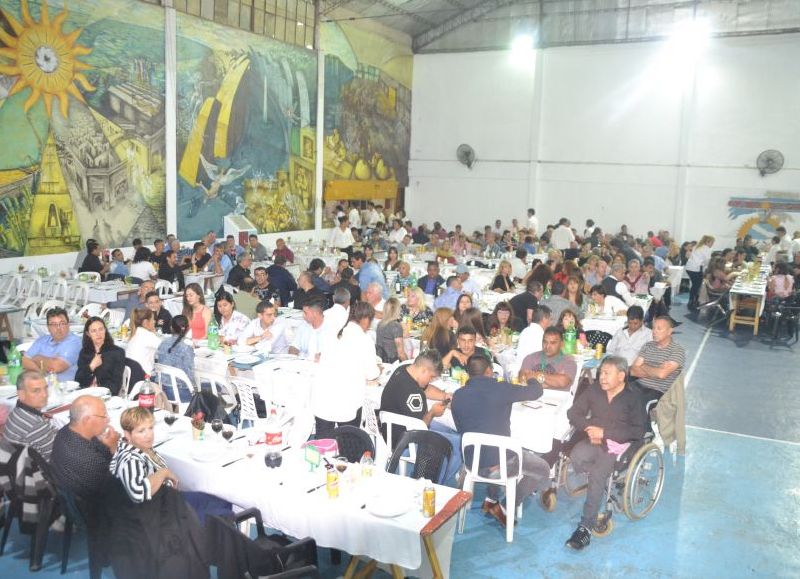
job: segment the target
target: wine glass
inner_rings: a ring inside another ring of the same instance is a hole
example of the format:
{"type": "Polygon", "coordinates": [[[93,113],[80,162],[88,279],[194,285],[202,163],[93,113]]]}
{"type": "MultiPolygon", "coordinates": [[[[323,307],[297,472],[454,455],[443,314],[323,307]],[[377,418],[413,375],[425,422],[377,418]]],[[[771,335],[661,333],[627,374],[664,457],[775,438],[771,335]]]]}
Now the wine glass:
{"type": "Polygon", "coordinates": [[[231,444],[233,435],[234,434],[234,430],[232,426],[228,426],[224,427],[221,433],[223,438],[230,444],[231,444]]]}
{"type": "Polygon", "coordinates": [[[216,433],[220,433],[223,429],[223,423],[221,419],[213,419],[211,423],[211,427],[214,432],[216,433]]]}
{"type": "Polygon", "coordinates": [[[172,425],[177,421],[178,417],[172,412],[167,412],[164,417],[164,421],[171,430],[172,425]]]}

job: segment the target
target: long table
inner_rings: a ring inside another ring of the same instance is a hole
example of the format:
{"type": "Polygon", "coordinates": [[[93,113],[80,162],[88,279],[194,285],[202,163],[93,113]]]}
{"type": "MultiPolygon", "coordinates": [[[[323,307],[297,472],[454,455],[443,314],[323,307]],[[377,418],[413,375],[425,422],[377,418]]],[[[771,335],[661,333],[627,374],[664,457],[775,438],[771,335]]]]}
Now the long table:
{"type": "Polygon", "coordinates": [[[731,310],[729,322],[729,331],[733,331],[736,325],[748,325],[753,327],[753,334],[757,336],[759,328],[759,321],[765,304],[767,287],[767,280],[771,269],[769,265],[762,265],[755,279],[751,280],[746,279],[748,271],[744,271],[736,279],[729,292],[731,310]]]}

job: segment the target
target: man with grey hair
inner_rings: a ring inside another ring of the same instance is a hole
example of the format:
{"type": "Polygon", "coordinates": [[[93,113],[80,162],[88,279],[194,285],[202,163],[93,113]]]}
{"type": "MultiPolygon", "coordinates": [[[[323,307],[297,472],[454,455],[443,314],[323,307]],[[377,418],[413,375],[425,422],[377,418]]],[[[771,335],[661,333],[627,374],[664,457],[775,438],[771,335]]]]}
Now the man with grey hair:
{"type": "Polygon", "coordinates": [[[47,386],[44,376],[40,372],[28,370],[22,373],[18,378],[16,383],[18,400],[15,406],[8,416],[3,434],[4,439],[12,444],[29,446],[37,450],[45,460],[49,460],[52,452],[53,443],[58,431],[51,423],[49,417],[44,415],[42,411],[47,404],[48,397],[47,386]]]}
{"type": "MultiPolygon", "coordinates": [[[[640,396],[626,382],[628,365],[624,357],[610,356],[605,358],[600,367],[597,382],[589,386],[574,402],[567,414],[570,421],[577,431],[584,431],[587,437],[576,444],[569,456],[576,471],[588,474],[587,495],[579,525],[565,544],[572,549],[581,550],[590,544],[591,530],[598,526],[598,517],[607,483],[618,457],[634,442],[642,439],[645,431],[645,417],[640,396]]],[[[600,525],[602,531],[607,523],[603,521],[600,525]]]]}
{"type": "Polygon", "coordinates": [[[624,278],[626,273],[626,265],[619,263],[614,263],[611,267],[610,274],[600,283],[606,291],[606,295],[615,297],[623,301],[626,305],[630,306],[636,303],[627,286],[624,282],[624,278]]]}
{"type": "Polygon", "coordinates": [[[249,253],[245,252],[239,255],[237,259],[237,264],[233,266],[228,274],[227,281],[228,284],[238,289],[245,278],[251,277],[250,268],[252,264],[252,258],[249,253]]]}
{"type": "Polygon", "coordinates": [[[337,287],[333,293],[333,306],[324,311],[324,323],[326,326],[326,330],[329,329],[337,334],[347,324],[351,302],[351,296],[349,290],[343,287],[337,287]]]}
{"type": "Polygon", "coordinates": [[[375,320],[378,320],[382,318],[383,311],[383,307],[385,303],[385,299],[383,297],[383,288],[378,282],[371,282],[366,288],[362,296],[362,300],[370,304],[375,309],[375,320]]]}
{"type": "Polygon", "coordinates": [[[59,431],[55,438],[51,460],[55,476],[58,482],[74,494],[91,502],[96,502],[99,495],[105,491],[107,483],[111,480],[109,466],[112,456],[116,452],[119,435],[109,424],[110,420],[104,402],[99,398],[83,394],[74,400],[69,410],[70,422],[59,431]]]}

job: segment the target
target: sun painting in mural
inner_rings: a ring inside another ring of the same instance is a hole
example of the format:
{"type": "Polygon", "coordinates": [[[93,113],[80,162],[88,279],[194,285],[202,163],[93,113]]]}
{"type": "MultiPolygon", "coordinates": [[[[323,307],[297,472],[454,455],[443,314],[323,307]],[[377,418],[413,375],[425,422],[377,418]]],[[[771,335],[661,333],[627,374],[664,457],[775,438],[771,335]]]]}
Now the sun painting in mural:
{"type": "Polygon", "coordinates": [[[47,0],[42,1],[39,22],[35,21],[30,14],[27,0],[21,0],[22,24],[5,10],[0,9],[14,32],[15,37],[0,28],[0,40],[6,47],[0,47],[0,58],[13,61],[13,65],[0,64],[0,73],[10,76],[17,76],[16,82],[9,91],[9,97],[29,87],[32,91],[24,106],[26,113],[42,97],[49,117],[52,113],[52,102],[54,97],[59,98],[61,115],[66,118],[69,111],[69,94],[85,104],[85,100],[77,86],[78,83],[87,91],[95,91],[94,87],[80,71],[92,68],[88,64],[81,62],[78,57],[90,54],[92,49],[76,43],[83,29],[77,29],[67,34],[61,32],[68,13],[66,8],[50,21],[47,0]]]}

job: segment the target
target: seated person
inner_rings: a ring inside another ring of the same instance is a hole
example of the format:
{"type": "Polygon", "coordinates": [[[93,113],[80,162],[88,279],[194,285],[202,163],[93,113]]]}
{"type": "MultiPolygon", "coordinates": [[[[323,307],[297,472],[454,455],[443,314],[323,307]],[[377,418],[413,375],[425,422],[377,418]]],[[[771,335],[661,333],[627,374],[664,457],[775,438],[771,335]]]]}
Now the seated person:
{"type": "Polygon", "coordinates": [[[788,298],[793,294],[794,288],[794,279],[790,272],[788,263],[784,262],[780,262],[774,265],[774,274],[769,278],[768,287],[768,295],[770,299],[781,300],[788,298]]]}
{"type": "Polygon", "coordinates": [[[446,281],[439,273],[439,264],[433,260],[427,264],[427,275],[418,279],[417,286],[421,288],[423,292],[429,295],[436,295],[436,289],[446,281]]]}
{"type": "Polygon", "coordinates": [[[289,349],[286,334],[286,324],[281,320],[277,320],[277,310],[274,304],[267,301],[261,301],[256,308],[257,317],[251,321],[238,338],[238,344],[243,345],[254,346],[259,352],[281,354],[287,353],[289,349]]]}
{"type": "Polygon", "coordinates": [[[212,257],[207,248],[206,243],[199,241],[193,244],[193,252],[190,257],[185,258],[185,262],[191,267],[193,273],[204,270],[208,264],[212,257]]]}
{"type": "Polygon", "coordinates": [[[325,300],[325,296],[324,292],[314,285],[312,279],[310,272],[302,272],[298,277],[297,282],[298,288],[294,293],[294,309],[301,310],[307,301],[319,299],[325,300]]]}
{"type": "Polygon", "coordinates": [[[161,338],[155,333],[155,315],[149,308],[138,308],[133,311],[130,321],[131,335],[125,353],[127,359],[137,362],[145,374],[149,375],[153,374],[156,352],[161,342],[161,338]]]}
{"type": "Polygon", "coordinates": [[[276,240],[276,247],[273,251],[273,262],[278,263],[279,256],[283,260],[283,264],[287,263],[294,263],[294,255],[292,250],[287,246],[285,242],[281,237],[276,240]]]}
{"type": "Polygon", "coordinates": [[[319,258],[314,258],[309,265],[308,271],[311,277],[312,284],[321,291],[325,293],[332,293],[331,285],[325,280],[323,276],[329,276],[331,272],[330,267],[326,266],[324,261],[319,258]]]}
{"type": "Polygon", "coordinates": [[[461,280],[458,276],[455,275],[448,277],[445,290],[434,300],[434,309],[444,307],[456,310],[459,298],[462,294],[462,284],[461,280]]]}
{"type": "Polygon", "coordinates": [[[544,291],[542,283],[529,277],[526,283],[526,287],[525,291],[511,298],[509,302],[514,314],[515,331],[521,332],[532,322],[533,314],[543,297],[544,291]]]}
{"type": "Polygon", "coordinates": [[[146,306],[146,296],[150,293],[155,291],[155,282],[149,279],[143,281],[140,285],[135,297],[130,295],[128,299],[126,299],[110,302],[105,306],[109,309],[124,309],[125,311],[124,319],[128,319],[135,308],[144,307],[146,306]]]}
{"type": "Polygon", "coordinates": [[[604,287],[598,284],[591,288],[590,295],[592,302],[602,315],[613,316],[625,315],[627,307],[623,301],[613,296],[607,295],[604,287]]]}
{"type": "Polygon", "coordinates": [[[56,372],[59,382],[71,381],[75,379],[78,358],[81,347],[81,338],[70,332],[69,319],[66,310],[57,307],[49,310],[46,316],[48,335],[37,338],[23,355],[22,360],[23,369],[39,371],[43,373],[56,372]]]}
{"type": "Polygon", "coordinates": [[[214,314],[215,320],[218,325],[218,332],[221,344],[230,345],[238,343],[239,338],[250,323],[250,319],[236,309],[236,304],[232,295],[225,290],[218,292],[214,308],[214,314]]]}
{"type": "Polygon", "coordinates": [[[640,387],[644,405],[651,400],[658,400],[671,386],[679,376],[685,365],[685,348],[672,339],[673,327],[673,320],[668,316],[661,316],[654,319],[652,331],[653,340],[644,345],[630,369],[630,376],[636,378],[635,384],[640,387]]]}
{"type": "Polygon", "coordinates": [[[653,339],[651,330],[644,325],[644,314],[643,309],[639,306],[631,306],[627,311],[627,326],[617,331],[607,345],[607,352],[609,355],[618,356],[625,358],[628,364],[632,365],[635,361],[644,345],[653,339]]]}
{"type": "Polygon", "coordinates": [[[520,334],[517,345],[516,358],[520,363],[529,355],[541,351],[542,347],[542,342],[545,330],[552,325],[553,321],[552,315],[550,309],[543,305],[536,308],[531,324],[524,329],[520,334]]]}
{"type": "Polygon", "coordinates": [[[512,266],[508,261],[504,260],[499,263],[497,270],[497,273],[494,278],[490,289],[498,293],[506,293],[514,290],[515,286],[511,279],[512,271],[512,266]]]}
{"type": "Polygon", "coordinates": [[[239,290],[235,298],[237,310],[251,320],[256,317],[256,309],[261,300],[255,292],[255,283],[253,278],[247,277],[240,283],[239,290]]]}
{"type": "Polygon", "coordinates": [[[17,403],[7,417],[2,435],[4,439],[12,444],[30,446],[38,451],[45,460],[49,461],[52,451],[53,443],[58,430],[42,412],[48,401],[48,392],[45,377],[38,371],[28,370],[21,373],[17,380],[17,403]]]}
{"type": "Polygon", "coordinates": [[[147,293],[145,297],[145,306],[155,315],[155,329],[163,334],[169,334],[172,316],[168,310],[164,307],[161,299],[155,291],[147,293]]]}
{"type": "Polygon", "coordinates": [[[179,290],[185,289],[185,282],[183,270],[189,267],[187,264],[179,264],[176,251],[168,250],[163,256],[158,268],[158,278],[173,283],[177,282],[179,290]]]}
{"type": "Polygon", "coordinates": [[[109,465],[114,452],[116,452],[119,435],[110,425],[110,420],[104,402],[96,396],[83,395],[74,400],[69,411],[69,423],[58,431],[54,441],[51,462],[56,480],[61,485],[90,504],[97,505],[98,500],[108,489],[108,485],[111,480],[109,465]]]}
{"type": "Polygon", "coordinates": [[[101,247],[97,242],[87,245],[87,254],[79,269],[79,273],[88,272],[94,272],[99,273],[102,280],[108,271],[110,266],[109,263],[101,261],[100,255],[101,253],[101,247]]]}
{"type": "Polygon", "coordinates": [[[231,268],[227,276],[226,283],[238,289],[245,278],[251,277],[250,268],[252,264],[252,258],[249,253],[244,252],[238,256],[236,265],[231,268]]]}
{"type": "MultiPolygon", "coordinates": [[[[631,295],[641,294],[645,295],[649,293],[650,281],[649,274],[642,270],[642,263],[637,259],[631,259],[628,263],[628,268],[626,273],[622,280],[631,295]]],[[[630,302],[630,306],[634,302],[630,302]]]]}
{"type": "MultiPolygon", "coordinates": [[[[182,370],[190,380],[194,377],[194,349],[184,341],[190,329],[188,319],[182,315],[177,315],[171,319],[171,335],[162,340],[156,353],[156,358],[159,364],[173,367],[182,370]]],[[[178,383],[178,396],[181,402],[187,402],[191,400],[191,385],[178,383]]],[[[166,381],[163,385],[171,384],[171,378],[163,375],[162,380],[166,381]]],[[[171,393],[168,398],[172,399],[174,397],[171,393]]]]}
{"type": "MultiPolygon", "coordinates": [[[[449,481],[459,470],[461,463],[460,435],[432,419],[443,414],[452,396],[429,383],[441,373],[441,358],[435,350],[426,350],[417,357],[412,364],[401,365],[394,372],[387,383],[381,396],[380,410],[420,419],[432,430],[440,433],[451,442],[453,452],[442,481],[449,481]],[[428,409],[428,399],[439,401],[428,409]]],[[[405,429],[401,426],[394,424],[392,432],[392,441],[396,445],[402,437],[405,429]]],[[[387,437],[386,429],[382,426],[383,438],[387,437]]]]}
{"type": "Polygon", "coordinates": [[[125,350],[116,346],[102,319],[98,317],[90,317],[86,322],[75,377],[82,389],[92,386],[99,386],[108,388],[112,395],[117,395],[121,388],[126,356],[125,350]]]}
{"type": "Polygon", "coordinates": [[[475,354],[484,356],[488,360],[491,366],[492,360],[492,355],[487,349],[476,346],[477,338],[477,333],[475,329],[470,326],[463,326],[458,329],[456,336],[456,341],[457,347],[453,349],[442,358],[443,367],[452,369],[457,368],[466,369],[468,359],[475,354]]]}
{"type": "Polygon", "coordinates": [[[348,291],[351,297],[351,302],[355,303],[355,302],[360,300],[361,296],[361,290],[355,276],[353,269],[348,266],[342,269],[343,270],[339,273],[340,281],[336,282],[331,285],[331,291],[335,292],[338,288],[342,288],[348,291]]]}
{"type": "MultiPolygon", "coordinates": [[[[266,267],[257,267],[254,271],[254,279],[255,283],[254,290],[254,294],[260,301],[267,300],[271,300],[279,308],[282,304],[280,297],[280,292],[278,288],[270,282],[269,274],[266,267]]],[[[289,277],[292,276],[284,268],[284,270],[289,277]]]]}
{"type": "Polygon", "coordinates": [[[226,246],[225,242],[220,242],[215,244],[212,255],[207,267],[207,271],[212,272],[217,276],[222,276],[222,279],[227,281],[229,274],[233,267],[233,264],[229,255],[225,253],[226,246]]]}
{"type": "Polygon", "coordinates": [[[129,269],[125,261],[123,253],[120,249],[114,249],[111,254],[111,261],[109,264],[108,278],[111,279],[111,276],[121,279],[127,277],[129,274],[129,269]]]}
{"type": "Polygon", "coordinates": [[[433,311],[425,304],[425,294],[418,286],[408,288],[407,293],[406,302],[401,305],[401,316],[411,318],[412,324],[421,325],[429,325],[433,316],[433,311]]]}
{"type": "Polygon", "coordinates": [[[592,530],[595,526],[610,476],[617,458],[627,447],[630,442],[641,440],[645,431],[644,415],[639,396],[631,387],[626,385],[627,364],[622,357],[610,356],[604,359],[600,367],[598,381],[592,385],[577,398],[567,413],[570,422],[578,432],[585,432],[587,438],[579,441],[569,454],[575,471],[588,473],[587,495],[579,525],[565,545],[578,551],[589,545],[592,530]]]}
{"type": "Polygon", "coordinates": [[[318,298],[308,301],[303,307],[303,313],[304,323],[297,327],[292,343],[289,348],[289,353],[310,360],[319,361],[320,353],[324,351],[326,339],[336,335],[328,332],[324,325],[324,301],[318,298]]]}
{"type": "MultiPolygon", "coordinates": [[[[511,433],[510,420],[512,407],[515,402],[536,400],[542,396],[542,389],[539,383],[532,381],[525,386],[517,386],[494,379],[491,362],[483,355],[471,355],[466,364],[469,379],[465,386],[457,390],[453,396],[452,411],[454,422],[459,433],[475,432],[509,437],[511,433]]],[[[522,477],[517,484],[516,499],[517,506],[535,491],[544,492],[550,487],[550,468],[546,461],[531,451],[523,449],[521,460],[522,477]]],[[[506,526],[506,511],[498,502],[499,488],[495,485],[489,485],[483,507],[483,511],[495,517],[502,526],[506,526]]],[[[480,454],[478,475],[490,477],[498,472],[500,460],[497,449],[487,448],[480,454]]],[[[520,467],[514,455],[508,458],[509,474],[516,473],[520,467]]],[[[467,465],[472,465],[473,452],[466,452],[464,458],[467,465]]]]}
{"type": "Polygon", "coordinates": [[[527,355],[523,360],[519,374],[520,381],[524,383],[535,379],[544,389],[569,390],[575,379],[577,371],[577,365],[572,356],[561,354],[563,343],[561,330],[557,327],[552,326],[545,329],[542,342],[542,351],[527,355]]]}

